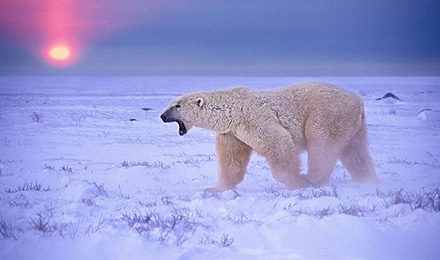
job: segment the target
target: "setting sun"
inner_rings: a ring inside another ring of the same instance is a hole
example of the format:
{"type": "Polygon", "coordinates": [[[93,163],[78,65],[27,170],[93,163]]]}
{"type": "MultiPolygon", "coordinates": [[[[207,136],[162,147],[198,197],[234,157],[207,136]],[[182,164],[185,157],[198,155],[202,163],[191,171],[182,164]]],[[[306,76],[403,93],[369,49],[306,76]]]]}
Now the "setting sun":
{"type": "Polygon", "coordinates": [[[69,58],[70,54],[70,50],[66,47],[62,46],[57,46],[53,48],[49,51],[49,56],[52,58],[56,60],[64,60],[68,58],[69,58]]]}

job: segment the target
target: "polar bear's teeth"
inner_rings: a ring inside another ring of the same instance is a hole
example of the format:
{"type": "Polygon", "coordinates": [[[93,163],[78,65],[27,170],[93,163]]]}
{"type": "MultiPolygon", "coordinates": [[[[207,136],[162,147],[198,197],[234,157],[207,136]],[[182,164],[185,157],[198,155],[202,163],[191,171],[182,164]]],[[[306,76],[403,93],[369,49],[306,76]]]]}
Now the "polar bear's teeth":
{"type": "Polygon", "coordinates": [[[187,130],[183,122],[179,120],[176,120],[177,124],[178,122],[179,128],[179,135],[181,135],[181,136],[187,133],[187,130]]]}

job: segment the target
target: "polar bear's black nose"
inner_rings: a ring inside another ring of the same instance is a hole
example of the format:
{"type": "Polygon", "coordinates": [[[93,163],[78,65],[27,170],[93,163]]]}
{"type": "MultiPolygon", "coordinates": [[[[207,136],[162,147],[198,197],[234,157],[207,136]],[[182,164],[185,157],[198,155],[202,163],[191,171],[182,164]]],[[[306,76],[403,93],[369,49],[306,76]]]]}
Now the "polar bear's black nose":
{"type": "Polygon", "coordinates": [[[163,122],[167,123],[169,122],[173,122],[176,120],[172,117],[174,116],[170,116],[168,111],[166,111],[159,117],[161,118],[163,122]]]}

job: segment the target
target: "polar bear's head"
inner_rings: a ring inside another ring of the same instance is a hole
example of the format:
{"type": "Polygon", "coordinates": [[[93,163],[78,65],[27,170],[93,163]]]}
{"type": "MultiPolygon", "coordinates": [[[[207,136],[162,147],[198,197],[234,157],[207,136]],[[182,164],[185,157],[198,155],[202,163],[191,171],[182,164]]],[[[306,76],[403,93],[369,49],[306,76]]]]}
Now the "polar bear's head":
{"type": "Polygon", "coordinates": [[[240,121],[240,114],[243,114],[243,107],[247,102],[245,100],[249,94],[249,89],[239,87],[230,89],[215,91],[198,92],[187,94],[172,101],[170,105],[160,117],[165,123],[172,122],[176,122],[179,126],[179,134],[184,135],[194,126],[199,127],[219,133],[225,133],[233,130],[234,125],[233,121],[240,121]]]}
{"type": "Polygon", "coordinates": [[[202,93],[191,93],[183,96],[171,102],[170,106],[166,109],[160,117],[165,123],[172,122],[176,122],[179,126],[179,133],[181,136],[185,134],[194,126],[204,127],[203,123],[204,119],[203,110],[205,103],[206,94],[202,93]]]}

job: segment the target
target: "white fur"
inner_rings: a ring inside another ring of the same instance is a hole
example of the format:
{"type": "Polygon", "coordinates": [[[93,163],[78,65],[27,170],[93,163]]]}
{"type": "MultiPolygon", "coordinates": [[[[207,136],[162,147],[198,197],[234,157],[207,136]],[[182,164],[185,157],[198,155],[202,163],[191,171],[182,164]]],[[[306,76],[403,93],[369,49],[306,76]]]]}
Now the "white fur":
{"type": "Polygon", "coordinates": [[[218,178],[216,186],[207,190],[214,191],[221,191],[233,188],[242,181],[252,150],[265,157],[269,164],[274,178],[291,189],[297,189],[310,183],[314,186],[320,186],[329,182],[336,160],[340,159],[354,181],[378,181],[368,149],[367,132],[363,103],[357,95],[351,92],[329,84],[311,82],[275,89],[258,91],[240,88],[218,91],[193,93],[185,95],[172,102],[171,106],[179,105],[180,107],[174,115],[184,122],[188,129],[194,126],[217,132],[216,142],[218,157],[218,178]],[[306,177],[300,174],[300,153],[305,150],[308,152],[308,172],[306,177]]]}

